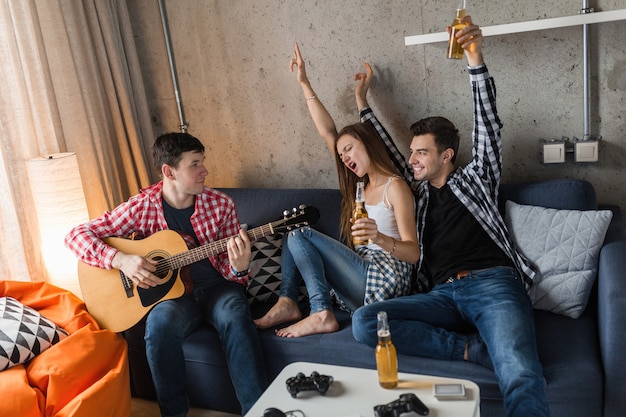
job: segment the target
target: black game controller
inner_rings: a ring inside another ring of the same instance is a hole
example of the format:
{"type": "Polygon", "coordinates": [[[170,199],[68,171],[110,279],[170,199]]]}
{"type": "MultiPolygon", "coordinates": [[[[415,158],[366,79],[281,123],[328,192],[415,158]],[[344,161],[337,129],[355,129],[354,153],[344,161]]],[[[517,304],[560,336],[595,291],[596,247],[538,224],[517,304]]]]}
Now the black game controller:
{"type": "Polygon", "coordinates": [[[280,409],[271,407],[264,410],[263,417],[304,417],[304,413],[300,410],[294,410],[283,412],[280,409]]]}
{"type": "Polygon", "coordinates": [[[317,390],[320,395],[325,395],[333,381],[333,376],[321,375],[314,370],[308,378],[301,372],[294,377],[287,378],[286,385],[287,389],[293,398],[296,398],[297,394],[302,391],[313,390],[317,390]]]}
{"type": "Polygon", "coordinates": [[[268,408],[264,410],[263,417],[286,417],[286,414],[279,409],[275,408],[268,408]]]}
{"type": "Polygon", "coordinates": [[[412,393],[400,395],[399,399],[393,401],[384,405],[378,405],[374,407],[374,411],[375,417],[398,417],[402,414],[407,413],[412,411],[420,415],[425,416],[429,415],[429,409],[416,395],[412,393]]]}

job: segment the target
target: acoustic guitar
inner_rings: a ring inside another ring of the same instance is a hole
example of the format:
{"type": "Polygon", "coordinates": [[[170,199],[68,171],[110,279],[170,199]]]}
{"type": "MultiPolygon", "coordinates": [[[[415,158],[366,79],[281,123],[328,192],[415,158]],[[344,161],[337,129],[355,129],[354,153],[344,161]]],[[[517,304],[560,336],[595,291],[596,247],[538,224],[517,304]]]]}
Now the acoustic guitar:
{"type": "MultiPolygon", "coordinates": [[[[82,262],[78,263],[78,277],[83,297],[88,311],[95,319],[101,327],[116,332],[125,331],[137,323],[159,302],[180,297],[192,290],[191,280],[186,278],[187,266],[193,263],[226,251],[227,238],[189,249],[183,238],[176,231],[162,230],[144,239],[134,240],[116,237],[110,237],[103,239],[105,243],[125,253],[139,255],[148,259],[157,260],[155,275],[161,279],[161,284],[147,289],[137,287],[121,270],[113,269],[109,270],[88,265],[82,262]]],[[[290,214],[287,210],[281,219],[247,231],[247,235],[252,242],[266,236],[308,225],[316,225],[320,212],[314,207],[301,206],[290,214]]]]}

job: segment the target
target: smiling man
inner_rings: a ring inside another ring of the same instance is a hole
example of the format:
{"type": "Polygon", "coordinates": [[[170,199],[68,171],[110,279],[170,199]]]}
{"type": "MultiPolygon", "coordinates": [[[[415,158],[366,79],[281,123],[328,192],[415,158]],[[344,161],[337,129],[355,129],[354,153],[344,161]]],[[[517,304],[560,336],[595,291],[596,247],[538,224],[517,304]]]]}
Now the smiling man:
{"type": "Polygon", "coordinates": [[[244,415],[266,388],[266,379],[257,332],[251,316],[245,291],[251,254],[251,244],[246,233],[242,231],[232,198],[203,184],[208,172],[204,165],[204,147],[198,139],[187,133],[168,133],[157,138],[153,147],[154,164],[161,176],[161,181],[143,190],[110,212],[106,212],[100,217],[74,228],[66,237],[66,245],[86,264],[101,268],[121,270],[137,287],[148,289],[162,282],[155,274],[156,261],[134,254],[125,253],[105,243],[103,238],[133,236],[137,239],[146,238],[161,230],[169,229],[178,231],[190,248],[227,238],[227,252],[216,255],[190,265],[189,272],[194,288],[192,292],[180,298],[159,302],[147,315],[145,326],[146,352],[162,416],[186,416],[189,407],[186,390],[185,363],[182,346],[182,340],[204,321],[217,330],[228,361],[228,366],[244,415]]]}
{"type": "Polygon", "coordinates": [[[456,34],[465,51],[473,94],[474,118],[472,160],[466,165],[457,169],[454,165],[459,145],[459,133],[450,121],[442,117],[431,117],[420,120],[411,126],[413,137],[410,147],[409,168],[399,152],[369,108],[361,108],[361,119],[370,121],[381,135],[399,170],[413,182],[417,198],[417,218],[421,255],[417,265],[420,293],[396,298],[361,307],[353,315],[353,332],[356,339],[373,347],[377,342],[376,327],[378,311],[386,311],[395,345],[399,353],[447,360],[470,361],[495,371],[504,400],[506,415],[512,417],[549,417],[542,367],[538,358],[532,305],[526,291],[535,274],[534,267],[515,248],[498,209],[497,201],[502,162],[501,123],[496,110],[496,94],[495,83],[483,61],[481,32],[468,15],[465,19],[467,26],[456,34]]]}

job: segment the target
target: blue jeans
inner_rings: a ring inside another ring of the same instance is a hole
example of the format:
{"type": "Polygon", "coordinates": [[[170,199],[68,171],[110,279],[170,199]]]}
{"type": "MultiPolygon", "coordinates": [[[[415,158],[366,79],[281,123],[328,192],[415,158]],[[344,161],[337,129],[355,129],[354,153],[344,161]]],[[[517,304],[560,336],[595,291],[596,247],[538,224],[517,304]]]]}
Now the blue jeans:
{"type": "Polygon", "coordinates": [[[185,363],[182,346],[183,339],[203,322],[208,323],[217,330],[226,355],[229,372],[244,414],[249,410],[263,392],[267,385],[261,347],[256,328],[252,320],[244,287],[240,284],[226,280],[222,283],[206,288],[196,286],[192,294],[159,303],[151,310],[146,319],[145,336],[147,358],[156,390],[162,416],[185,416],[189,407],[186,389],[185,363]]]}
{"type": "Polygon", "coordinates": [[[549,416],[542,368],[538,358],[532,305],[522,282],[513,268],[497,267],[473,273],[460,280],[435,286],[431,292],[406,296],[367,305],[357,310],[353,317],[353,335],[359,341],[374,347],[377,342],[376,328],[378,311],[386,311],[389,319],[392,340],[399,353],[448,360],[462,360],[467,340],[475,340],[475,336],[467,333],[476,329],[486,346],[503,394],[507,416],[549,416]]]}
{"type": "Polygon", "coordinates": [[[332,304],[330,293],[332,287],[348,308],[353,311],[363,305],[366,286],[367,270],[369,263],[355,252],[340,242],[309,227],[303,227],[285,234],[281,256],[281,280],[280,295],[287,297],[297,302],[301,278],[304,279],[308,294],[312,313],[332,309],[332,304]]]}

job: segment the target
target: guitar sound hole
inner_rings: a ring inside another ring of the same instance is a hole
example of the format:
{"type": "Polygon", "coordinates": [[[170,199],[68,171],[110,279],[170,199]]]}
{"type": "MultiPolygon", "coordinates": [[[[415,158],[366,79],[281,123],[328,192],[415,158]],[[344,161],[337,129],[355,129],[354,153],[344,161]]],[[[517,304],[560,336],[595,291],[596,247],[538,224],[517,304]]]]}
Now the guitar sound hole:
{"type": "Polygon", "coordinates": [[[170,256],[167,252],[159,249],[152,251],[145,255],[146,258],[157,261],[158,263],[156,267],[155,275],[164,281],[171,278],[173,273],[175,277],[177,273],[173,270],[173,266],[169,260],[170,256]]]}
{"type": "Polygon", "coordinates": [[[150,258],[159,262],[157,266],[157,271],[156,269],[155,275],[160,278],[163,279],[167,278],[170,272],[171,272],[165,264],[164,266],[164,262],[160,262],[167,258],[161,256],[157,256],[157,257],[150,258]]]}
{"type": "Polygon", "coordinates": [[[178,270],[172,270],[167,263],[168,254],[159,253],[156,251],[146,255],[147,258],[158,261],[157,268],[155,275],[159,277],[163,282],[159,285],[147,289],[137,288],[142,306],[146,307],[155,304],[168,294],[175,282],[178,274],[178,270]]]}

